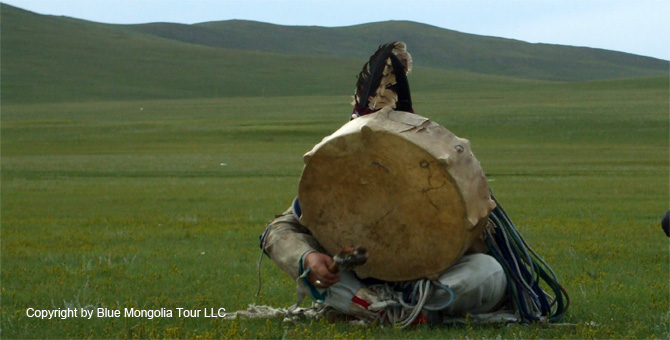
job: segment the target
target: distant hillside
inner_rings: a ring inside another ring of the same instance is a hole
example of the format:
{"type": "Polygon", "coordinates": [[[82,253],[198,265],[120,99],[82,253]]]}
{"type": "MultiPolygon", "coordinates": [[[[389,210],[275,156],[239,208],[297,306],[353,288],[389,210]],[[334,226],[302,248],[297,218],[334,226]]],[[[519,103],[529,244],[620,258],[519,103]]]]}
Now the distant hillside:
{"type": "Polygon", "coordinates": [[[365,58],[369,56],[371,47],[394,40],[402,40],[407,43],[417,65],[421,66],[534,79],[569,81],[667,75],[669,65],[668,61],[607,50],[546,44],[533,44],[515,40],[467,34],[418,23],[405,21],[388,21],[345,27],[285,26],[249,21],[232,20],[188,25],[158,23],[128,26],[132,30],[166,38],[196,44],[234,49],[253,50],[294,55],[327,56],[365,58]]]}
{"type": "MultiPolygon", "coordinates": [[[[273,53],[212,47],[165,39],[129,30],[127,26],[102,24],[69,18],[40,15],[3,4],[0,6],[1,40],[1,100],[3,104],[83,101],[260,96],[333,95],[351,96],[356,78],[364,59],[289,55],[273,53]]],[[[418,67],[412,75],[412,90],[419,91],[425,89],[436,90],[485,84],[509,84],[518,80],[456,71],[439,70],[418,67]]]]}
{"type": "MultiPolygon", "coordinates": [[[[197,25],[157,24],[135,25],[108,25],[65,17],[45,16],[0,4],[2,103],[23,103],[180,98],[196,98],[234,96],[349,95],[353,92],[355,77],[363,62],[381,42],[396,39],[407,41],[417,66],[411,77],[413,91],[465,88],[472,86],[504,86],[529,79],[557,79],[572,80],[643,76],[667,76],[668,62],[620,53],[589,49],[573,49],[580,53],[604,54],[601,58],[583,58],[557,64],[555,55],[543,58],[540,54],[532,58],[525,55],[521,47],[512,48],[508,44],[519,44],[530,49],[543,47],[509,40],[473,36],[409,22],[379,23],[340,28],[290,27],[240,21],[205,23],[197,25]],[[559,67],[570,68],[570,63],[577,65],[568,71],[558,72],[559,67]],[[500,54],[494,54],[496,44],[500,44],[500,54]],[[469,61],[469,56],[482,55],[469,61]],[[513,57],[514,52],[524,57],[513,57]]],[[[572,47],[544,46],[567,54],[573,53],[572,47]]]]}
{"type": "Polygon", "coordinates": [[[355,70],[361,66],[358,61],[324,57],[294,56],[200,46],[133,33],[120,26],[98,24],[74,19],[39,15],[2,4],[1,13],[2,48],[1,52],[2,104],[16,102],[57,102],[128,99],[219,97],[238,96],[268,96],[352,93],[355,70]],[[328,83],[324,78],[332,79],[328,83]]]}

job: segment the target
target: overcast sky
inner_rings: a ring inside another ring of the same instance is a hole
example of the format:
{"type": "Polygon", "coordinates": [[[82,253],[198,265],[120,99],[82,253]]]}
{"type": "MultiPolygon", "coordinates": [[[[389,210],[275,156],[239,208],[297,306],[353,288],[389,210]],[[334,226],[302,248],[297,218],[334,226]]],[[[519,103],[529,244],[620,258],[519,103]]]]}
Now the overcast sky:
{"type": "Polygon", "coordinates": [[[334,1],[312,0],[237,0],[7,0],[0,1],[41,14],[62,15],[98,22],[122,24],[155,22],[192,23],[233,19],[245,19],[287,25],[343,26],[387,20],[409,20],[468,33],[516,39],[526,41],[601,48],[626,52],[670,60],[670,0],[419,0],[392,1],[340,0],[334,1]]]}

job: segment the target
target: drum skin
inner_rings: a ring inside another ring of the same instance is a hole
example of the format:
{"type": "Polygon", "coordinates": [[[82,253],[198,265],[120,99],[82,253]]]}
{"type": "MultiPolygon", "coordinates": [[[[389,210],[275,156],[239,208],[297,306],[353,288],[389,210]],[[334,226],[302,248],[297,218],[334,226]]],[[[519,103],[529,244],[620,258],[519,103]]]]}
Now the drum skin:
{"type": "Polygon", "coordinates": [[[304,156],[305,165],[300,180],[298,195],[302,213],[300,221],[330,254],[337,254],[344,246],[362,246],[367,248],[369,255],[367,263],[354,269],[359,278],[374,278],[387,281],[403,281],[424,278],[434,279],[459,259],[481,235],[488,216],[495,206],[481,166],[470,150],[469,141],[457,137],[440,125],[418,115],[386,108],[374,113],[354,119],[326,138],[304,156]]]}

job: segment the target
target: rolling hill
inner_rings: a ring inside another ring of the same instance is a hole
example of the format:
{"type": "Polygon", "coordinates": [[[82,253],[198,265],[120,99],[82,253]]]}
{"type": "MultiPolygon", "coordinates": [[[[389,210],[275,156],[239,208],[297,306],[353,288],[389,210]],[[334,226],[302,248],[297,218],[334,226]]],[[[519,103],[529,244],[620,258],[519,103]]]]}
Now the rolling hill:
{"type": "Polygon", "coordinates": [[[72,18],[41,15],[3,4],[1,8],[2,103],[22,103],[241,96],[284,96],[288,95],[351,94],[356,75],[364,61],[380,43],[392,40],[406,40],[417,66],[412,76],[412,90],[449,88],[471,84],[506,84],[531,80],[572,81],[651,76],[667,76],[668,61],[603,50],[552,45],[530,44],[512,40],[470,35],[410,22],[385,22],[338,28],[281,26],[247,21],[228,21],[186,25],[163,23],[136,25],[116,25],[96,23],[72,18]]]}
{"type": "Polygon", "coordinates": [[[159,23],[129,26],[131,30],[169,39],[202,45],[234,49],[253,50],[294,55],[327,56],[365,58],[369,56],[371,47],[387,41],[401,40],[407,43],[418,66],[447,69],[534,79],[571,81],[658,75],[668,73],[668,61],[600,49],[544,44],[532,44],[515,40],[467,34],[409,21],[388,21],[344,27],[284,26],[251,21],[231,20],[190,25],[184,25],[159,23]]]}

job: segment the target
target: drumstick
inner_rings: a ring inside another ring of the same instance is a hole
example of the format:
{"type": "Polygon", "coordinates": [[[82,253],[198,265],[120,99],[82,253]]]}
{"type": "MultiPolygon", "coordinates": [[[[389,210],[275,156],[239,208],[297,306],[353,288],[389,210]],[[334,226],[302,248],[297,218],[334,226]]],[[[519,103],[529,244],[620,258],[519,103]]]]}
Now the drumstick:
{"type": "Polygon", "coordinates": [[[338,254],[333,257],[333,262],[328,268],[329,272],[333,273],[337,273],[341,270],[350,270],[359,265],[364,264],[367,260],[367,256],[368,256],[366,248],[362,247],[345,247],[338,254]]]}

